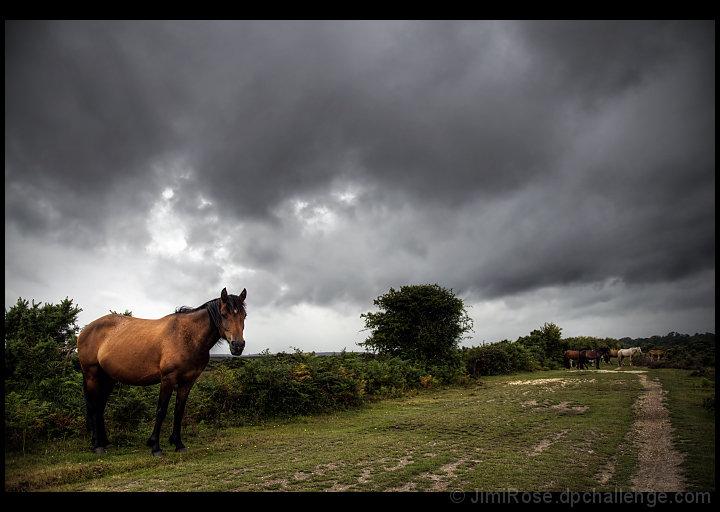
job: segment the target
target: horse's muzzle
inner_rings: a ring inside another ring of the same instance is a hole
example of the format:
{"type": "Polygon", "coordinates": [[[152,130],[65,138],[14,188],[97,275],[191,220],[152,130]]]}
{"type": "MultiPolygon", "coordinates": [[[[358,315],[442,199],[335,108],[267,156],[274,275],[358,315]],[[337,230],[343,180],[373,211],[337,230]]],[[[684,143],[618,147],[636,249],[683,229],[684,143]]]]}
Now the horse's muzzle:
{"type": "Polygon", "coordinates": [[[230,350],[232,355],[236,356],[240,356],[242,353],[244,349],[245,345],[245,341],[244,340],[242,341],[233,341],[229,342],[230,350]]]}

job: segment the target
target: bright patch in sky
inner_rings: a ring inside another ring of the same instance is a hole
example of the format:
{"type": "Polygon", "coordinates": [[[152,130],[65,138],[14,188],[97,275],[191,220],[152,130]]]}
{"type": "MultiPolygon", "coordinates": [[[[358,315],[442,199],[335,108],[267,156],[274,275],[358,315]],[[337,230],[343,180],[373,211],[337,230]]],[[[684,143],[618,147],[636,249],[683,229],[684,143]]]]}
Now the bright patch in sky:
{"type": "Polygon", "coordinates": [[[183,253],[187,247],[186,235],[181,221],[178,216],[174,214],[171,200],[174,195],[172,189],[166,188],[162,193],[162,199],[155,204],[151,210],[147,220],[147,228],[152,240],[146,247],[148,253],[155,256],[168,257],[174,257],[183,253]]]}
{"type": "Polygon", "coordinates": [[[318,202],[312,203],[302,200],[291,200],[291,207],[296,221],[298,221],[302,227],[303,233],[307,234],[326,233],[333,231],[338,225],[338,215],[326,205],[318,202]]]}

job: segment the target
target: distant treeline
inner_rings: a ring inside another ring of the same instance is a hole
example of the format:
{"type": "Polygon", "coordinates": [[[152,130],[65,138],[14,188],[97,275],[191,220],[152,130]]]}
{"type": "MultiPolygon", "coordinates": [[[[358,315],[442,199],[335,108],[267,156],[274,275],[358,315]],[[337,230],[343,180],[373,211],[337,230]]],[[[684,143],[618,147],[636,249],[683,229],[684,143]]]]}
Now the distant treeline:
{"type": "Polygon", "coordinates": [[[551,323],[546,323],[542,328],[532,331],[529,336],[521,336],[514,342],[507,340],[482,345],[478,347],[463,348],[462,352],[467,374],[473,377],[504,374],[525,371],[556,369],[564,367],[562,353],[566,350],[593,349],[603,347],[619,349],[640,346],[644,353],[633,358],[634,364],[652,367],[662,367],[698,370],[715,366],[715,335],[711,333],[689,335],[672,332],[664,336],[653,336],[649,338],[602,338],[587,336],[561,338],[561,328],[551,323]],[[648,352],[653,349],[662,349],[666,351],[661,360],[651,358],[648,352]]]}
{"type": "Polygon", "coordinates": [[[675,332],[671,332],[664,336],[652,336],[648,338],[632,338],[626,337],[619,340],[625,347],[638,346],[643,347],[652,345],[652,348],[656,348],[696,344],[697,343],[714,347],[715,343],[715,334],[707,332],[703,334],[697,333],[692,335],[675,332]]]}
{"type": "Polygon", "coordinates": [[[625,347],[640,346],[643,351],[642,355],[638,360],[638,364],[644,365],[654,368],[662,367],[690,369],[697,371],[701,371],[708,367],[715,367],[715,333],[709,333],[689,335],[671,332],[664,336],[653,336],[649,338],[624,338],[620,340],[625,347]],[[649,355],[649,351],[654,349],[665,350],[665,354],[660,360],[654,359],[649,355]]]}

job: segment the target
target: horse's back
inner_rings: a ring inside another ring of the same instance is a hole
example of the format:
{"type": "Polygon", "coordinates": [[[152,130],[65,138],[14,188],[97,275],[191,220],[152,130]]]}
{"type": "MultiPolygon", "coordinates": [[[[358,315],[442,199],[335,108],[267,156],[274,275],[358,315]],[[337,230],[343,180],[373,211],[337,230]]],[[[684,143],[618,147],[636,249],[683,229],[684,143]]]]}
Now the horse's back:
{"type": "Polygon", "coordinates": [[[640,352],[640,349],[637,347],[630,347],[632,348],[622,349],[618,350],[618,355],[621,356],[625,357],[630,356],[637,352],[640,352]]]}
{"type": "Polygon", "coordinates": [[[100,366],[108,375],[123,382],[130,381],[134,383],[155,383],[159,377],[158,369],[162,353],[162,344],[169,327],[167,317],[156,320],[149,320],[112,314],[100,318],[88,324],[78,337],[78,353],[82,367],[100,366]]]}
{"type": "Polygon", "coordinates": [[[130,321],[132,317],[114,314],[109,314],[95,320],[86,326],[80,333],[77,338],[78,354],[81,364],[91,364],[97,361],[97,354],[100,348],[109,337],[115,332],[120,329],[130,321]]]}

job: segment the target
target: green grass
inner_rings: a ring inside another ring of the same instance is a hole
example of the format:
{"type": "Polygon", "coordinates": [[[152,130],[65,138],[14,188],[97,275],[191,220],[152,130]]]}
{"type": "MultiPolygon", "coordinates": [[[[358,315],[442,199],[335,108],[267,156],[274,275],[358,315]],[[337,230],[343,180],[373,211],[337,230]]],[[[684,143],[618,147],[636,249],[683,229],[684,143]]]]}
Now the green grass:
{"type": "Polygon", "coordinates": [[[690,490],[715,490],[715,434],[714,409],[710,411],[703,406],[703,399],[715,396],[714,369],[706,373],[712,380],[704,376],[693,376],[689,370],[649,370],[648,378],[659,378],[664,390],[668,392],[665,402],[670,414],[671,422],[675,430],[674,437],[674,444],[677,450],[685,454],[685,459],[681,466],[683,470],[690,490]]]}
{"type": "MultiPolygon", "coordinates": [[[[562,370],[483,378],[480,384],[462,388],[427,390],[340,413],[300,418],[290,421],[215,430],[191,425],[184,436],[189,453],[175,454],[166,443],[164,458],[152,458],[143,441],[114,449],[101,457],[90,453],[88,439],[49,443],[29,449],[28,454],[5,453],[5,490],[76,491],[404,491],[600,490],[626,489],[637,460],[637,450],[627,436],[633,421],[632,404],[642,390],[637,376],[623,371],[612,373],[562,370]],[[614,475],[604,486],[598,485],[597,474],[613,459],[614,475]],[[534,383],[511,384],[533,379],[534,383]]],[[[672,395],[684,395],[688,382],[684,376],[667,376],[672,395]]],[[[682,419],[688,412],[672,405],[671,410],[682,419]]],[[[171,427],[166,422],[162,439],[166,441],[171,427]]],[[[714,417],[704,419],[714,430],[714,417]]],[[[708,490],[707,484],[698,480],[698,488],[708,490]]],[[[704,459],[699,465],[705,469],[709,461],[704,459]]],[[[694,415],[686,421],[697,422],[694,415]]]]}

